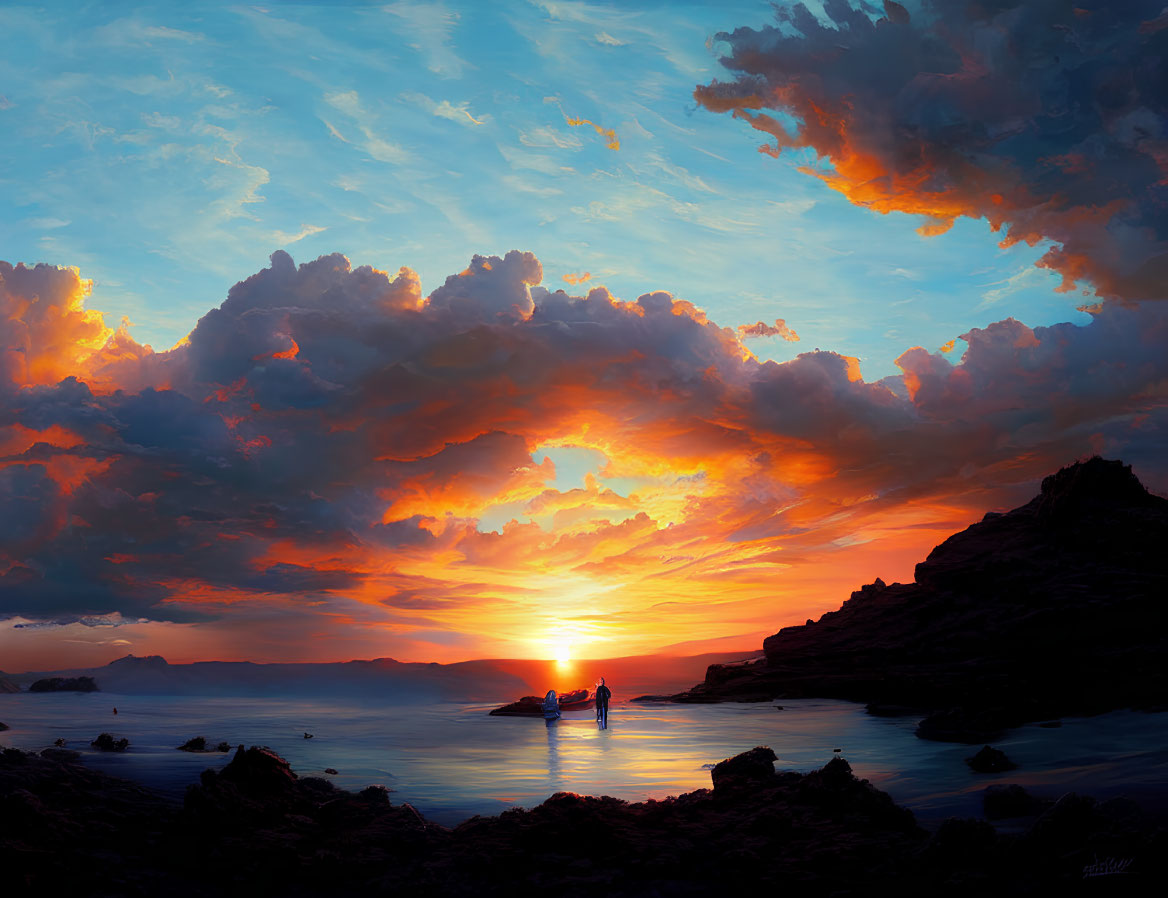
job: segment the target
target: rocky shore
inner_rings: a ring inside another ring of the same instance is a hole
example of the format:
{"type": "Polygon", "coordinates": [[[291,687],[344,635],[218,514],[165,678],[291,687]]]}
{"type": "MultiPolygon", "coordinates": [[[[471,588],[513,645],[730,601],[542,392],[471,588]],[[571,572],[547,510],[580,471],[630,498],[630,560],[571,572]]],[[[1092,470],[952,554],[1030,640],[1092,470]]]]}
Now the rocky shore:
{"type": "Polygon", "coordinates": [[[853,773],[840,757],[808,774],[774,772],[772,751],[761,746],[713,767],[711,788],[643,804],[559,792],[532,810],[514,809],[495,817],[475,817],[452,829],[430,823],[408,804],[394,804],[381,786],[349,794],[318,778],[299,777],[277,755],[262,747],[240,748],[222,771],[206,771],[177,807],[147,789],[64,762],[10,749],[0,752],[0,858],[7,894],[168,895],[246,894],[254,896],[389,895],[515,895],[549,891],[557,895],[676,896],[723,894],[732,887],[760,887],[790,895],[983,895],[1028,895],[1057,889],[1060,894],[1152,894],[1163,879],[1168,828],[1123,801],[1101,803],[1071,793],[1052,805],[1035,801],[1017,786],[986,790],[987,812],[996,817],[1030,814],[1025,832],[1004,835],[983,819],[949,820],[930,834],[917,826],[911,813],[853,773]]]}
{"type": "Polygon", "coordinates": [[[747,665],[711,665],[703,683],[670,699],[682,702],[761,701],[787,697],[832,697],[868,703],[872,714],[914,714],[923,719],[918,736],[971,743],[991,741],[1005,728],[1027,722],[1127,708],[1162,709],[1168,706],[1168,631],[1163,626],[1163,602],[1168,593],[1168,500],[1149,494],[1127,466],[1096,457],[1063,469],[1043,481],[1040,494],[1025,505],[1003,514],[992,514],[937,546],[916,569],[914,583],[888,585],[878,579],[853,593],[840,609],[803,625],[784,628],[764,641],[765,657],[747,665]]]}

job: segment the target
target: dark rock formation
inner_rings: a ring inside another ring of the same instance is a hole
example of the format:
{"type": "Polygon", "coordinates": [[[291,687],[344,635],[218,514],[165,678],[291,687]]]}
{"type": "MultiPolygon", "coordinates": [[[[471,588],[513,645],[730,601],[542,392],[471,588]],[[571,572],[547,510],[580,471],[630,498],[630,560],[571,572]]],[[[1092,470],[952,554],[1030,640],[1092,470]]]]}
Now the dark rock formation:
{"type": "Polygon", "coordinates": [[[983,794],[983,809],[986,817],[990,819],[1012,818],[1038,815],[1053,802],[1045,802],[1033,796],[1018,784],[990,785],[983,794]]]}
{"type": "Polygon", "coordinates": [[[0,722],[0,732],[6,731],[6,730],[10,729],[10,727],[2,722],[0,722]]]}
{"type": "Polygon", "coordinates": [[[988,745],[986,745],[974,755],[966,759],[967,765],[976,772],[995,773],[1016,769],[1017,765],[1003,752],[988,745]]]}
{"type": "Polygon", "coordinates": [[[0,676],[0,694],[13,694],[21,692],[20,686],[10,680],[0,676]]]}
{"type": "Polygon", "coordinates": [[[542,706],[543,698],[535,696],[524,696],[519,700],[491,710],[489,714],[493,716],[542,716],[542,706]]]}
{"type": "MultiPolygon", "coordinates": [[[[525,696],[517,701],[494,709],[488,713],[492,716],[516,716],[543,717],[543,696],[525,696]]],[[[557,700],[561,711],[579,710],[587,710],[595,707],[594,699],[590,699],[589,689],[584,688],[557,694],[557,700]]]]}
{"type": "Polygon", "coordinates": [[[740,786],[749,788],[772,780],[775,774],[774,765],[777,757],[770,747],[760,746],[731,758],[721,761],[712,768],[711,773],[712,782],[715,789],[740,786]]]}
{"type": "Polygon", "coordinates": [[[892,717],[921,716],[921,709],[909,706],[884,703],[871,702],[866,705],[866,712],[870,715],[880,717],[892,717]]]}
{"type": "Polygon", "coordinates": [[[911,814],[851,771],[841,758],[810,774],[765,772],[765,748],[722,763],[744,771],[750,787],[718,786],[659,801],[630,802],[558,792],[538,807],[473,818],[451,830],[430,823],[408,804],[393,805],[385,788],[370,787],[354,795],[321,779],[296,776],[282,759],[266,749],[241,747],[226,768],[205,772],[180,809],[155,797],[149,791],[101,774],[12,750],[0,753],[0,868],[15,894],[158,895],[181,898],[219,894],[275,895],[304,898],[327,895],[504,896],[553,893],[558,896],[695,896],[744,892],[791,895],[994,895],[1080,894],[1085,868],[1112,858],[1126,861],[1124,886],[1154,890],[1168,842],[1164,822],[1137,818],[1124,806],[1069,795],[1045,812],[1023,836],[1002,836],[982,820],[949,820],[932,836],[917,827],[911,814]]]}
{"type": "Polygon", "coordinates": [[[1017,725],[1021,719],[998,709],[979,709],[971,712],[959,707],[932,714],[920,721],[915,732],[918,737],[937,741],[956,742],[970,744],[982,743],[998,738],[1006,728],[1017,725]]]}
{"type": "Polygon", "coordinates": [[[129,747],[129,741],[127,738],[115,739],[111,734],[103,732],[94,740],[90,743],[92,747],[102,751],[114,751],[123,752],[129,747]]]}
{"type": "Polygon", "coordinates": [[[61,762],[72,762],[79,761],[81,757],[80,753],[72,750],[56,747],[43,749],[40,753],[40,757],[61,762]]]}
{"type": "Polygon", "coordinates": [[[207,751],[206,745],[206,741],[204,737],[193,737],[183,744],[177,750],[192,752],[203,752],[207,751]]]}
{"type": "Polygon", "coordinates": [[[757,697],[830,697],[939,711],[962,707],[968,724],[947,728],[945,718],[932,721],[920,735],[950,731],[983,741],[1002,728],[1026,721],[1130,707],[1159,707],[1168,691],[1168,629],[1162,625],[1164,597],[1168,595],[1168,500],[1149,494],[1126,465],[1096,457],[1045,477],[1038,497],[1005,514],[993,514],[942,542],[917,567],[914,583],[887,585],[879,579],[855,592],[841,608],[805,625],[785,628],[764,641],[765,664],[738,667],[710,666],[705,682],[674,698],[679,701],[721,701],[757,697]]]}
{"type": "Polygon", "coordinates": [[[99,691],[98,685],[92,677],[82,676],[73,678],[54,677],[38,680],[30,685],[29,692],[59,692],[63,691],[76,692],[90,692],[99,691]]]}

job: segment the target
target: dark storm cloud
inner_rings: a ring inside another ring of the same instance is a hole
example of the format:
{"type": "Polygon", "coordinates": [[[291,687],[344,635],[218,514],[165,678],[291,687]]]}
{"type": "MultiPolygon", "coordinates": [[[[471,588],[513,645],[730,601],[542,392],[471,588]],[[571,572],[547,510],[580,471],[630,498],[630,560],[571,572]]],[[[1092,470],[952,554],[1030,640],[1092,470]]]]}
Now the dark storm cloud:
{"type": "Polygon", "coordinates": [[[983,217],[1005,232],[1005,243],[1055,241],[1039,264],[1061,272],[1065,290],[1082,278],[1107,298],[1163,299],[1168,278],[1168,29],[1163,28],[1163,0],[1083,0],[989,0],[884,6],[884,16],[862,12],[843,0],[827,0],[823,22],[801,4],[776,9],[776,25],[717,35],[729,49],[722,61],[737,78],[696,88],[697,101],[712,111],[731,111],[774,139],[762,150],[776,156],[786,148],[811,147],[832,166],[812,172],[856,203],[882,212],[899,211],[926,216],[925,233],[941,233],[959,216],[983,217]]]}

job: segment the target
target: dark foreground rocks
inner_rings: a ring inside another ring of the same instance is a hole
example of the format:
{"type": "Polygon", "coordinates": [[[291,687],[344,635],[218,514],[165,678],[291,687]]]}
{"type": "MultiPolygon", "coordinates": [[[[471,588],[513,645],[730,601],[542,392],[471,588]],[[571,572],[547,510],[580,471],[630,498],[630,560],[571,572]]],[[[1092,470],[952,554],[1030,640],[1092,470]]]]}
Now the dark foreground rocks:
{"type": "Polygon", "coordinates": [[[1163,601],[1168,592],[1168,500],[1148,493],[1127,465],[1097,457],[1061,470],[1043,480],[1040,493],[1027,504],[1003,514],[994,513],[941,543],[916,567],[914,583],[889,585],[878,579],[853,593],[840,609],[803,625],[784,628],[764,641],[765,658],[760,664],[711,666],[703,683],[673,698],[682,702],[753,701],[759,698],[824,697],[866,702],[872,714],[917,713],[923,720],[918,736],[973,744],[993,741],[1002,730],[1027,722],[1127,708],[1163,709],[1168,689],[1168,629],[1163,626],[1163,601]]]}
{"type": "Polygon", "coordinates": [[[450,830],[428,822],[408,804],[394,805],[383,787],[347,793],[316,777],[300,777],[268,749],[240,747],[226,768],[205,771],[180,807],[165,802],[143,788],[69,764],[10,750],[0,753],[0,861],[6,894],[166,895],[170,898],[226,894],[256,896],[511,896],[522,895],[691,896],[730,894],[744,888],[781,895],[908,895],[1157,894],[1168,838],[1163,821],[1150,820],[1126,805],[1069,795],[1039,815],[1024,835],[1002,835],[983,820],[950,820],[930,835],[884,793],[856,778],[842,758],[808,774],[773,772],[773,753],[763,746],[715,766],[715,786],[661,801],[631,802],[559,792],[534,809],[473,818],[450,830]],[[1084,877],[1093,864],[1110,873],[1084,877]]]}

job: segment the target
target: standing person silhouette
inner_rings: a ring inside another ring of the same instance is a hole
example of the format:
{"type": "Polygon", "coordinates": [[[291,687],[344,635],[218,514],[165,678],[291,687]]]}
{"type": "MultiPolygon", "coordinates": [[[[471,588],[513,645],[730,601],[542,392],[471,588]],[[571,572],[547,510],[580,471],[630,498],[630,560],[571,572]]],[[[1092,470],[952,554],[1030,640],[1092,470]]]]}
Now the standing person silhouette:
{"type": "Polygon", "coordinates": [[[597,724],[602,729],[607,729],[607,719],[609,703],[612,694],[610,689],[605,684],[605,678],[601,677],[595,693],[597,724]]]}

